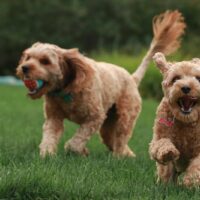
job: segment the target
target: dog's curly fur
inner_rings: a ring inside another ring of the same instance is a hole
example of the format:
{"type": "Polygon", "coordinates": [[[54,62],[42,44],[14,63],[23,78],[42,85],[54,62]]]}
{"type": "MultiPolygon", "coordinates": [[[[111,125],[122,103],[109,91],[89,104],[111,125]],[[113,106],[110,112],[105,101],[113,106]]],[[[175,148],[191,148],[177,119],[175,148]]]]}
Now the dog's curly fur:
{"type": "Polygon", "coordinates": [[[164,96],[157,110],[157,115],[154,127],[154,134],[152,142],[150,144],[150,154],[152,158],[156,160],[158,179],[165,183],[171,180],[177,182],[178,175],[183,172],[185,172],[183,179],[183,184],[187,186],[200,185],[200,111],[200,59],[194,59],[191,61],[185,61],[173,63],[168,63],[162,53],[155,53],[154,59],[156,63],[163,75],[164,79],[162,83],[164,94],[164,96]],[[171,125],[162,122],[161,119],[165,119],[166,122],[173,121],[171,125]]]}
{"type": "Polygon", "coordinates": [[[28,94],[32,99],[39,98],[44,95],[45,122],[43,128],[43,138],[40,147],[40,155],[55,154],[58,141],[64,130],[63,123],[64,119],[66,118],[80,125],[76,133],[65,145],[65,149],[73,151],[85,155],[89,153],[85,145],[93,133],[99,131],[103,141],[114,154],[122,156],[134,156],[134,154],[128,146],[128,141],[131,137],[132,131],[141,108],[141,99],[138,90],[138,86],[154,53],[159,50],[167,54],[172,53],[179,45],[179,37],[183,34],[185,26],[182,15],[177,11],[172,12],[168,11],[167,12],[155,18],[153,22],[154,33],[154,37],[149,50],[135,73],[131,75],[125,70],[115,65],[102,62],[97,62],[80,54],[77,49],[63,49],[55,45],[43,43],[37,43],[23,52],[17,71],[18,76],[23,80],[28,78],[33,80],[38,79],[42,80],[46,83],[40,90],[33,94],[28,94]],[[61,96],[50,95],[56,91],[62,91],[62,93],[70,93],[73,98],[71,102],[65,102],[61,96]],[[24,73],[22,69],[25,65],[29,72],[24,73]]]}

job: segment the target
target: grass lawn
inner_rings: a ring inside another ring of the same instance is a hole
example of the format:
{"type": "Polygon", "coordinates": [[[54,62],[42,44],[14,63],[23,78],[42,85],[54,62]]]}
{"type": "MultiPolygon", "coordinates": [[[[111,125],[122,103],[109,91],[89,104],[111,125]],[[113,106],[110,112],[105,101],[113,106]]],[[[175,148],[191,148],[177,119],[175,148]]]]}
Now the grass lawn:
{"type": "Polygon", "coordinates": [[[77,127],[76,125],[68,122],[65,123],[65,132],[59,145],[57,156],[51,158],[49,157],[44,160],[40,159],[38,146],[42,138],[41,129],[43,121],[42,100],[32,101],[25,96],[25,89],[21,87],[4,86],[0,86],[0,199],[17,199],[21,200],[34,199],[61,199],[65,200],[72,199],[78,199],[82,200],[89,199],[120,199],[131,199],[135,200],[146,199],[173,199],[177,200],[200,199],[200,191],[196,189],[189,190],[181,187],[170,185],[169,186],[159,185],[155,183],[155,163],[149,159],[148,150],[148,145],[152,136],[152,126],[155,114],[157,103],[152,100],[143,100],[143,110],[138,121],[137,125],[130,143],[130,145],[137,155],[137,159],[128,158],[120,159],[114,158],[100,141],[98,135],[94,135],[88,144],[91,154],[86,158],[64,153],[64,142],[72,136],[77,127]]]}

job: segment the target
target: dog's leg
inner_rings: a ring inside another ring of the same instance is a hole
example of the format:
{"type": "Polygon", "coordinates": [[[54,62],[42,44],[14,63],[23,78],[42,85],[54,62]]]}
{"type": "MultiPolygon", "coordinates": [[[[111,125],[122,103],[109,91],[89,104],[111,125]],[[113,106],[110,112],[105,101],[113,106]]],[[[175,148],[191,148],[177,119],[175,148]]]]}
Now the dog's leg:
{"type": "Polygon", "coordinates": [[[108,110],[107,115],[107,116],[101,127],[100,132],[100,134],[104,144],[107,146],[110,151],[113,151],[113,145],[114,139],[112,138],[116,137],[115,133],[115,129],[118,119],[116,106],[115,104],[108,110]]]}
{"type": "Polygon", "coordinates": [[[88,155],[89,153],[89,152],[85,145],[86,145],[87,141],[89,140],[93,133],[97,132],[100,128],[105,118],[105,115],[103,114],[98,114],[98,116],[93,118],[92,119],[92,120],[86,123],[82,124],[75,134],[70,140],[65,143],[65,150],[68,151],[68,150],[82,155],[88,155]]]}
{"type": "Polygon", "coordinates": [[[112,150],[114,155],[119,156],[126,156],[135,157],[135,155],[128,145],[128,142],[132,134],[132,129],[136,122],[136,120],[140,112],[141,101],[138,93],[134,90],[132,85],[131,84],[129,89],[128,86],[116,103],[116,112],[114,117],[112,113],[111,113],[110,117],[109,115],[107,116],[111,118],[105,121],[101,129],[101,135],[105,144],[109,147],[110,150],[112,150]]]}
{"type": "Polygon", "coordinates": [[[150,145],[150,154],[153,159],[162,164],[167,164],[168,162],[177,160],[179,157],[180,153],[176,148],[172,142],[169,140],[171,139],[163,138],[156,141],[152,141],[150,145]]]}
{"type": "Polygon", "coordinates": [[[132,127],[132,125],[129,131],[124,129],[122,130],[118,128],[122,127],[122,125],[123,121],[120,121],[118,116],[116,112],[117,111],[113,109],[113,110],[109,112],[107,117],[102,126],[100,130],[100,134],[102,138],[103,142],[108,148],[111,151],[113,151],[114,155],[123,156],[133,156],[134,158],[135,154],[132,151],[128,146],[127,144],[130,137],[131,137],[132,127]],[[126,133],[128,134],[123,134],[126,133]]]}
{"type": "Polygon", "coordinates": [[[170,162],[166,165],[161,164],[157,162],[156,164],[157,168],[157,177],[158,175],[157,183],[161,182],[163,183],[167,183],[171,181],[174,183],[177,183],[178,173],[176,171],[174,166],[172,162],[170,162]]]}
{"type": "Polygon", "coordinates": [[[63,121],[64,120],[58,119],[54,119],[50,118],[52,119],[46,119],[46,120],[43,126],[43,137],[42,141],[40,145],[40,154],[43,158],[44,157],[48,154],[52,155],[56,153],[57,145],[60,138],[64,130],[63,121]]]}
{"type": "Polygon", "coordinates": [[[192,186],[200,186],[200,155],[197,156],[197,157],[192,160],[191,161],[187,169],[186,168],[186,173],[183,179],[183,183],[184,185],[189,187],[192,186]]]}

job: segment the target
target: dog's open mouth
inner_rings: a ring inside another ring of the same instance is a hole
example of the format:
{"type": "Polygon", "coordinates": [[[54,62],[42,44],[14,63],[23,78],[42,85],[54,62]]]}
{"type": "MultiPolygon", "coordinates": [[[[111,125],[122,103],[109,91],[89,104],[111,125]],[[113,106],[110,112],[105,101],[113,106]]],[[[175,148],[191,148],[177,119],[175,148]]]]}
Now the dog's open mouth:
{"type": "Polygon", "coordinates": [[[178,104],[180,107],[181,111],[185,114],[190,114],[192,110],[192,108],[196,105],[197,101],[197,98],[195,97],[188,96],[184,96],[178,99],[178,104]]]}
{"type": "Polygon", "coordinates": [[[28,79],[27,78],[23,80],[24,82],[24,84],[28,90],[28,95],[32,96],[37,94],[40,93],[45,86],[46,84],[46,82],[42,80],[38,80],[28,79]]]}

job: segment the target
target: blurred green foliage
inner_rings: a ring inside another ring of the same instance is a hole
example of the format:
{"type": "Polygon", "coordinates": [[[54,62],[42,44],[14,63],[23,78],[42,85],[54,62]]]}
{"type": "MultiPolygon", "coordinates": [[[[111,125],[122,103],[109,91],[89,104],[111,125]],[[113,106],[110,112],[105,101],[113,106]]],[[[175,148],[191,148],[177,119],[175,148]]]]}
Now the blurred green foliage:
{"type": "Polygon", "coordinates": [[[36,41],[54,43],[65,48],[79,47],[81,51],[90,54],[94,51],[105,50],[110,52],[119,50],[124,53],[131,55],[139,53],[148,46],[152,37],[151,23],[153,16],[158,14],[168,9],[177,9],[181,11],[185,17],[188,27],[184,41],[183,50],[185,54],[189,53],[198,56],[198,47],[200,44],[199,34],[200,28],[200,23],[199,19],[200,13],[200,7],[199,0],[180,0],[182,1],[167,0],[163,1],[159,0],[100,0],[34,0],[30,1],[26,0],[0,0],[0,53],[1,57],[0,62],[0,74],[14,74],[16,66],[22,51],[36,41]]]}

